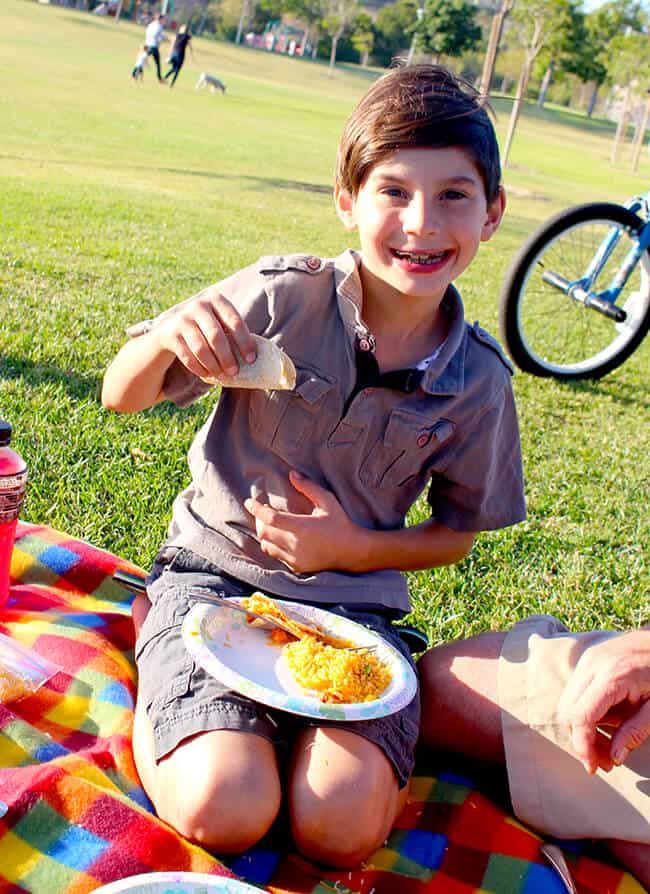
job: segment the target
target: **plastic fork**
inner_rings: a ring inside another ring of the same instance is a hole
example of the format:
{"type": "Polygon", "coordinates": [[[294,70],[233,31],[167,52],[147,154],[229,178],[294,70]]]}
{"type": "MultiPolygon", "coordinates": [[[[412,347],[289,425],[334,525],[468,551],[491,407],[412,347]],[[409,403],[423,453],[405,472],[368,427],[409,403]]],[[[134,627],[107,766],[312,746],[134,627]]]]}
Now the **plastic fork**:
{"type": "MultiPolygon", "coordinates": [[[[246,615],[282,630],[295,639],[300,638],[291,628],[274,617],[255,612],[240,605],[231,598],[221,596],[213,592],[196,589],[191,589],[188,594],[193,602],[200,602],[224,606],[232,610],[240,612],[246,615]]],[[[301,619],[299,622],[303,629],[305,634],[310,634],[321,640],[327,636],[323,631],[304,623],[301,619]]],[[[349,651],[373,651],[375,646],[344,646],[349,651]]]]}

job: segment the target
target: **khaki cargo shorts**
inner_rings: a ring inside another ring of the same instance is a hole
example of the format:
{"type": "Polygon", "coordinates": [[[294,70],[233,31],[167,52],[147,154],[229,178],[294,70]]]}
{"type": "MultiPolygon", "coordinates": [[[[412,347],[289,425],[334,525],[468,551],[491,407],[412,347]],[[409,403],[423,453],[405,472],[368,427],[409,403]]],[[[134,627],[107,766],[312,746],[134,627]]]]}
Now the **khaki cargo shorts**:
{"type": "Polygon", "coordinates": [[[558,725],[556,716],[557,704],[564,686],[583,651],[617,633],[609,632],[572,634],[554,616],[536,615],[519,622],[506,636],[499,661],[498,680],[503,732],[510,789],[515,814],[520,820],[543,833],[562,838],[611,838],[650,844],[650,741],[633,751],[625,764],[606,773],[600,770],[593,776],[589,775],[579,760],[572,755],[567,737],[558,725]]]}

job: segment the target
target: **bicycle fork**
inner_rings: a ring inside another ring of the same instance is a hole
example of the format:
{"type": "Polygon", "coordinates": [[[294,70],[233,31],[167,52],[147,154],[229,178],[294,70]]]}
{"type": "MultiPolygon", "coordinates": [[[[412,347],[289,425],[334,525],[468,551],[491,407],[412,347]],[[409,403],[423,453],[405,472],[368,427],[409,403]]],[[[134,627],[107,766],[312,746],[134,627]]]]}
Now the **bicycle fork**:
{"type": "Polygon", "coordinates": [[[608,235],[602,243],[584,275],[581,279],[572,282],[560,274],[553,271],[544,271],[541,277],[543,281],[563,292],[586,307],[591,308],[617,323],[623,323],[627,318],[627,312],[622,308],[618,307],[615,303],[631,274],[650,244],[650,224],[646,224],[639,233],[638,241],[629,251],[609,287],[605,291],[598,293],[592,291],[594,284],[619,242],[622,232],[621,227],[613,227],[608,235]]]}

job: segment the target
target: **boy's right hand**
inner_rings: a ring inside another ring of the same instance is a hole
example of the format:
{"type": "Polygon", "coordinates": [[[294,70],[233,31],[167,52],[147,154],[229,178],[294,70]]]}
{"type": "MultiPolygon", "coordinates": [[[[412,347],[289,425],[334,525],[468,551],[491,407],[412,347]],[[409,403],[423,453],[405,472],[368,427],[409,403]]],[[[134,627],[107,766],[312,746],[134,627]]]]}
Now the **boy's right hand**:
{"type": "Polygon", "coordinates": [[[239,365],[235,348],[246,362],[253,362],[256,357],[256,349],[248,326],[232,303],[215,289],[209,287],[178,307],[176,311],[158,325],[154,330],[162,348],[174,354],[189,371],[200,378],[211,377],[218,378],[224,374],[231,376],[238,372],[239,365]]]}

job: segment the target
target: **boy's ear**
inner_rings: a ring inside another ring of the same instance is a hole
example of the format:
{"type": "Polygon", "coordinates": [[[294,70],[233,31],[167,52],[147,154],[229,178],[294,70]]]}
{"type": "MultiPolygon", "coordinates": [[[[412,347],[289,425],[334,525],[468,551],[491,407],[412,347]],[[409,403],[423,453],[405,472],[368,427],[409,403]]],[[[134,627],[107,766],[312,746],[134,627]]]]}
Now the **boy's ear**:
{"type": "Polygon", "coordinates": [[[335,204],[338,215],[346,229],[351,231],[356,229],[357,225],[356,223],[355,206],[354,198],[338,183],[336,183],[334,192],[335,204]]]}
{"type": "Polygon", "coordinates": [[[501,185],[497,196],[488,207],[487,212],[486,219],[481,232],[481,241],[488,241],[494,234],[500,225],[506,206],[506,196],[504,188],[501,185]]]}

